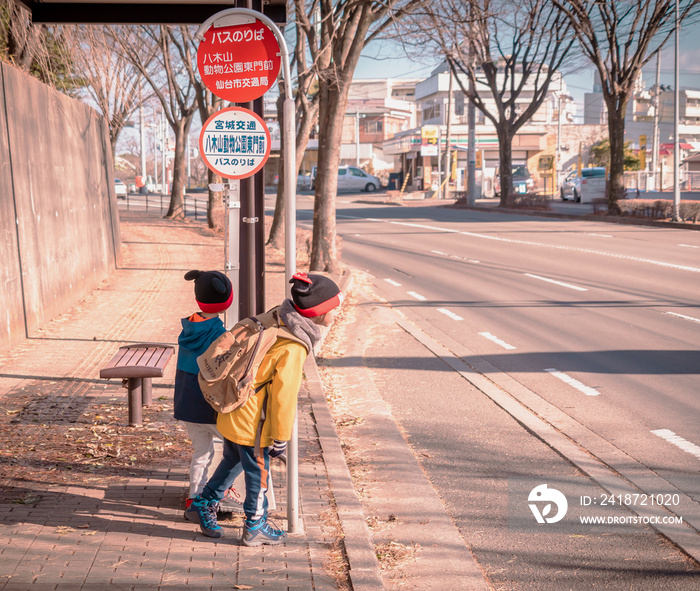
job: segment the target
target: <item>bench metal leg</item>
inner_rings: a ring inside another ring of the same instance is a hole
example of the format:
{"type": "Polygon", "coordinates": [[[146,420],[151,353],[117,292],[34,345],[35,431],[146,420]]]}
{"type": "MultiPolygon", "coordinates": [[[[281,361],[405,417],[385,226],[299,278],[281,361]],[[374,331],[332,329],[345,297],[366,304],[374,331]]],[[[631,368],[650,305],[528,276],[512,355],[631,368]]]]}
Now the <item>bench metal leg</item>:
{"type": "Polygon", "coordinates": [[[130,426],[138,426],[142,425],[142,378],[128,378],[127,386],[128,392],[128,401],[129,423],[130,426]]]}
{"type": "Polygon", "coordinates": [[[142,402],[143,406],[150,406],[152,403],[152,378],[142,378],[142,402]]]}

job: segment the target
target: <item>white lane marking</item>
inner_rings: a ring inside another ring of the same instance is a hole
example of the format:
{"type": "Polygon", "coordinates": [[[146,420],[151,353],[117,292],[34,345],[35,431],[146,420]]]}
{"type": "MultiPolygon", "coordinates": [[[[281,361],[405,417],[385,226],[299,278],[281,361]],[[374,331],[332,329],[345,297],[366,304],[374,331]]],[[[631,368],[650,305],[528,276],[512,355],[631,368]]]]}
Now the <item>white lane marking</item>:
{"type": "Polygon", "coordinates": [[[601,393],[591,387],[587,386],[563,372],[561,372],[554,368],[549,368],[544,370],[553,376],[570,385],[588,396],[597,396],[601,393]]]}
{"type": "Polygon", "coordinates": [[[700,248],[700,246],[696,245],[682,244],[677,245],[681,247],[696,248],[700,248]]]}
{"type": "Polygon", "coordinates": [[[661,429],[657,430],[652,430],[651,433],[663,439],[676,446],[682,450],[700,459],[700,446],[694,444],[675,434],[674,432],[667,429],[661,429]]]}
{"type": "Polygon", "coordinates": [[[604,234],[594,233],[587,233],[587,235],[597,237],[613,238],[613,235],[604,234]]]}
{"type": "Polygon", "coordinates": [[[449,317],[454,320],[459,321],[463,320],[464,319],[460,316],[456,314],[445,308],[437,308],[437,311],[449,317]]]}
{"type": "Polygon", "coordinates": [[[529,277],[547,282],[571,289],[579,291],[589,291],[585,288],[571,284],[536,275],[528,273],[524,274],[529,277]]]}
{"type": "Polygon", "coordinates": [[[433,250],[429,251],[434,254],[436,254],[444,256],[448,256],[447,253],[442,252],[442,251],[433,250]]]}
{"type": "Polygon", "coordinates": [[[693,267],[649,259],[590,249],[528,241],[450,229],[421,224],[393,221],[380,220],[369,218],[351,218],[354,219],[365,219],[368,221],[380,221],[391,224],[418,228],[447,233],[455,233],[478,238],[516,244],[526,245],[549,248],[560,250],[585,253],[638,262],[692,272],[700,273],[700,267],[693,267]]]}
{"type": "Polygon", "coordinates": [[[513,350],[517,348],[509,344],[498,338],[492,334],[488,332],[481,332],[480,335],[497,344],[501,346],[507,350],[513,350]]]}
{"type": "Polygon", "coordinates": [[[394,286],[399,287],[401,286],[401,284],[391,279],[387,278],[383,279],[388,283],[394,286]]]}
{"type": "Polygon", "coordinates": [[[681,314],[672,312],[664,312],[665,314],[681,318],[687,320],[695,322],[700,323],[700,319],[694,317],[681,314]]]}
{"type": "Polygon", "coordinates": [[[427,298],[413,291],[409,291],[408,294],[418,300],[423,301],[427,301],[427,298]]]}

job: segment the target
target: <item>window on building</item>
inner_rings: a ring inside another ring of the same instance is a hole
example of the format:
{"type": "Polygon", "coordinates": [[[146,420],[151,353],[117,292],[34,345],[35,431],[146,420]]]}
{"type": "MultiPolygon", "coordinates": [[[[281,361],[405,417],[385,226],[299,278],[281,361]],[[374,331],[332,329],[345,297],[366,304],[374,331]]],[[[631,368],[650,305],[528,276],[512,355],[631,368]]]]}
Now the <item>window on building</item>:
{"type": "Polygon", "coordinates": [[[376,120],[372,121],[366,121],[366,133],[383,133],[384,129],[383,128],[383,120],[376,120]]]}
{"type": "Polygon", "coordinates": [[[441,114],[441,105],[438,103],[424,107],[423,112],[423,120],[430,120],[440,118],[441,114]]]}
{"type": "Polygon", "coordinates": [[[463,116],[465,112],[465,94],[461,91],[457,91],[453,93],[454,108],[454,112],[455,116],[463,116]]]}

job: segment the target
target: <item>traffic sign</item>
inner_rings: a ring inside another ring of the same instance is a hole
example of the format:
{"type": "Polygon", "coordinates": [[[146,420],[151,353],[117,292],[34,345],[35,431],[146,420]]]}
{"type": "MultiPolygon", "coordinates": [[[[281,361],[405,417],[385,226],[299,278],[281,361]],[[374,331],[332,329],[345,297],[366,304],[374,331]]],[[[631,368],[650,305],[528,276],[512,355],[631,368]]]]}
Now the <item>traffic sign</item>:
{"type": "Polygon", "coordinates": [[[263,96],[275,83],[281,66],[280,47],[274,33],[259,20],[250,23],[219,27],[213,26],[206,31],[197,51],[197,63],[199,72],[203,82],[208,89],[217,96],[228,101],[238,103],[248,102],[263,96]]]}
{"type": "Polygon", "coordinates": [[[265,122],[255,113],[242,107],[229,107],[215,113],[205,122],[200,133],[199,147],[202,158],[209,169],[225,178],[232,179],[240,179],[250,177],[263,167],[269,156],[271,147],[270,134],[265,122]]]}

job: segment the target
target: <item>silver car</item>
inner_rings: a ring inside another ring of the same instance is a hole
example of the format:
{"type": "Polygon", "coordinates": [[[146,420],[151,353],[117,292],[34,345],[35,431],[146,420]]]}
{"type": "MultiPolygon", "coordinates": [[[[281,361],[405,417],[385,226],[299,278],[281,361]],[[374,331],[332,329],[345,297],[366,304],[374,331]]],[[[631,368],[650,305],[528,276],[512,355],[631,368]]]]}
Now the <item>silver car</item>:
{"type": "Polygon", "coordinates": [[[591,168],[582,168],[580,177],[577,171],[570,174],[562,184],[560,191],[560,196],[563,201],[570,199],[576,202],[580,202],[582,190],[580,185],[585,184],[587,178],[598,178],[607,176],[605,167],[593,167],[591,168]]]}
{"type": "MultiPolygon", "coordinates": [[[[381,188],[381,180],[377,177],[368,173],[361,169],[353,166],[341,166],[338,168],[337,187],[337,191],[356,191],[375,192],[381,188]]],[[[314,166],[310,174],[311,189],[315,189],[315,181],[317,168],[314,166]]]]}

